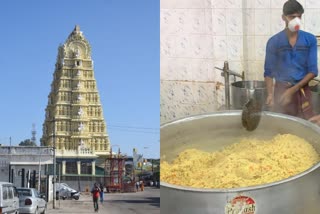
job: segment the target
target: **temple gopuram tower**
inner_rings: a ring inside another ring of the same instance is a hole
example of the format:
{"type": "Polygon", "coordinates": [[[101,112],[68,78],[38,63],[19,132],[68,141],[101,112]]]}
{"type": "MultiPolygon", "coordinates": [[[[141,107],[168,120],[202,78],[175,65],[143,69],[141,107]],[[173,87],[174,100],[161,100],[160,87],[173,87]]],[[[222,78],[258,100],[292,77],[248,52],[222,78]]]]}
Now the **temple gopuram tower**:
{"type": "Polygon", "coordinates": [[[45,120],[43,126],[43,135],[41,139],[41,145],[46,146],[56,146],[57,162],[62,164],[62,175],[82,174],[95,175],[96,161],[105,157],[110,154],[110,143],[106,128],[106,123],[104,119],[102,106],[101,104],[93,69],[93,62],[91,58],[91,47],[78,26],[76,26],[69,36],[64,44],[59,46],[57,60],[53,77],[50,94],[48,96],[48,104],[45,110],[45,120]]]}

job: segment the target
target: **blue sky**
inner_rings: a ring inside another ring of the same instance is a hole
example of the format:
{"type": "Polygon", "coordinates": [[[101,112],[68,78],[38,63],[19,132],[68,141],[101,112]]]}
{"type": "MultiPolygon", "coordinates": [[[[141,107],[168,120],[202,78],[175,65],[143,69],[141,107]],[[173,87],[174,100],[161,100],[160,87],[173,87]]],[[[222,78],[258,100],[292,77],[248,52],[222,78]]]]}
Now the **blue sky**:
{"type": "Polygon", "coordinates": [[[31,138],[32,124],[36,126],[38,144],[42,134],[42,126],[45,116],[45,112],[57,55],[58,45],[64,43],[77,23],[91,45],[95,76],[110,139],[112,145],[119,145],[122,152],[132,155],[132,149],[136,148],[147,157],[160,157],[159,142],[159,59],[159,0],[98,0],[90,1],[84,0],[52,1],[32,0],[26,1],[10,0],[2,0],[0,4],[1,47],[0,56],[0,101],[0,143],[8,145],[10,136],[12,145],[17,145],[23,140],[31,138]]]}

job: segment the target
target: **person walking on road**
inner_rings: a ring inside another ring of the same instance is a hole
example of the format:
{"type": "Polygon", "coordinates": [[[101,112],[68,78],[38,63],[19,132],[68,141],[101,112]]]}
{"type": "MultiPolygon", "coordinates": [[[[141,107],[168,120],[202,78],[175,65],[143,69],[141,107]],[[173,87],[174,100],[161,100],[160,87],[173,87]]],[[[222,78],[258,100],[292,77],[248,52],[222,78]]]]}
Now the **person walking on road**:
{"type": "Polygon", "coordinates": [[[140,184],[138,180],[135,185],[136,185],[136,192],[140,191],[139,190],[139,188],[140,184]]]}
{"type": "Polygon", "coordinates": [[[94,211],[97,212],[98,212],[99,207],[98,204],[98,200],[100,193],[101,190],[100,189],[97,183],[95,183],[91,191],[93,199],[94,211]]]}
{"type": "Polygon", "coordinates": [[[140,185],[141,191],[144,191],[144,181],[142,181],[144,180],[140,181],[140,185]]]}
{"type": "Polygon", "coordinates": [[[102,183],[100,183],[100,202],[103,203],[104,199],[104,185],[103,187],[102,183]]]}

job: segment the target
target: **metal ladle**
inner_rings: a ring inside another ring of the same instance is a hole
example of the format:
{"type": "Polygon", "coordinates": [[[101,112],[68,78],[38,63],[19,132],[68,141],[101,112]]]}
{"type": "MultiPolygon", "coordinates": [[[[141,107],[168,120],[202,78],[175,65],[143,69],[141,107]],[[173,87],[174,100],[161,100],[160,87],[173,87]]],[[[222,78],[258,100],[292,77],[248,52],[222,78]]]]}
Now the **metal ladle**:
{"type": "Polygon", "coordinates": [[[246,128],[247,131],[254,131],[257,127],[259,124],[261,118],[262,108],[262,104],[254,95],[253,98],[250,98],[243,107],[242,112],[242,124],[244,128],[246,128]]]}

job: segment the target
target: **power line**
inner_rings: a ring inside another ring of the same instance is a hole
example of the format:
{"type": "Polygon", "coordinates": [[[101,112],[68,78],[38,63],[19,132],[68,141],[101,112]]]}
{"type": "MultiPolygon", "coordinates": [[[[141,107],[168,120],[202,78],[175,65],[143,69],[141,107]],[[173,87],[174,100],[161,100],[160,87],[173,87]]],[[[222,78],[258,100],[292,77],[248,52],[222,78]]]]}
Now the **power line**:
{"type": "Polygon", "coordinates": [[[139,133],[154,134],[159,134],[159,131],[155,131],[139,130],[135,130],[124,128],[115,128],[111,127],[110,129],[109,127],[109,130],[114,131],[119,131],[128,132],[139,133]]]}
{"type": "Polygon", "coordinates": [[[153,130],[157,130],[158,132],[159,128],[154,128],[144,127],[132,126],[128,126],[114,125],[107,125],[107,127],[122,128],[134,129],[138,129],[153,130]]]}

